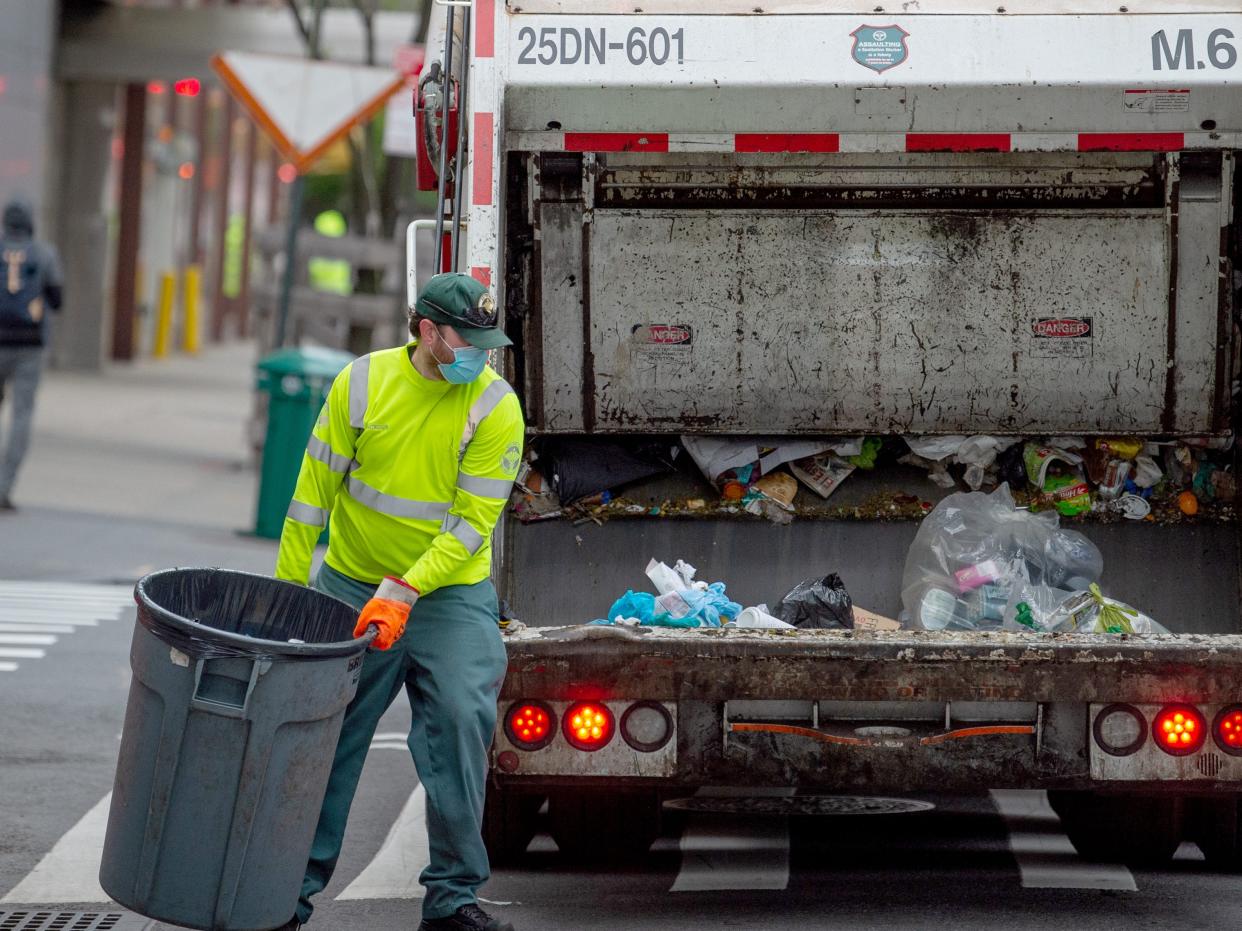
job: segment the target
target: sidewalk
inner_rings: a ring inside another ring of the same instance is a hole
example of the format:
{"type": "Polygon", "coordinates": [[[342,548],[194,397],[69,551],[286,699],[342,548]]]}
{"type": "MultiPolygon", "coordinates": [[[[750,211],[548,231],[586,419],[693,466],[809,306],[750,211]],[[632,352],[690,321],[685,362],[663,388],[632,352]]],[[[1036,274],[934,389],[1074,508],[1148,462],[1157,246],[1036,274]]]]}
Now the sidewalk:
{"type": "MultiPolygon", "coordinates": [[[[19,512],[0,516],[0,578],[52,578],[129,581],[151,569],[171,565],[218,565],[270,573],[275,556],[275,543],[243,535],[253,527],[257,477],[245,433],[251,405],[255,349],[249,342],[207,348],[198,356],[139,361],[130,366],[114,366],[101,375],[46,371],[37,402],[34,437],[13,496],[19,512]]],[[[7,404],[0,423],[8,429],[7,404]]]]}

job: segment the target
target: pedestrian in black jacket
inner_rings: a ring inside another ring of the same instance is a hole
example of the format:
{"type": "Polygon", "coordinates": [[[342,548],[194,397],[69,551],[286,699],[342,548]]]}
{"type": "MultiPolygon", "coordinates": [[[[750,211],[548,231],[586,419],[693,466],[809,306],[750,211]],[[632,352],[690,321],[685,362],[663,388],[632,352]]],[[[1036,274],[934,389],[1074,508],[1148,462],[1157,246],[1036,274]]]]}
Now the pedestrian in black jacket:
{"type": "Polygon", "coordinates": [[[48,333],[47,312],[59,310],[62,302],[62,278],[58,256],[53,248],[34,239],[33,215],[29,206],[20,201],[12,201],[4,208],[2,233],[0,237],[0,403],[8,393],[12,399],[12,420],[7,442],[0,449],[0,512],[14,510],[11,495],[17,473],[29,445],[35,398],[41,372],[48,333]]]}

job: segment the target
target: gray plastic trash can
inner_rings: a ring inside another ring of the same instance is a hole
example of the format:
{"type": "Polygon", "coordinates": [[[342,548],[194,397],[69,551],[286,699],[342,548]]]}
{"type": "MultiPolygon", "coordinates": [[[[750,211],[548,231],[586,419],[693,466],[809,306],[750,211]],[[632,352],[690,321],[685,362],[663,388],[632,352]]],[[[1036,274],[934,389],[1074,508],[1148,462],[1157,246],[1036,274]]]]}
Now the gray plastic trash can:
{"type": "Polygon", "coordinates": [[[119,904],[159,921],[211,931],[256,931],[280,926],[294,913],[345,709],[355,692],[364,652],[371,639],[351,639],[357,611],[343,602],[302,586],[245,573],[210,569],[173,569],[150,574],[137,583],[138,618],[131,648],[132,678],[100,874],[101,885],[119,904]]]}

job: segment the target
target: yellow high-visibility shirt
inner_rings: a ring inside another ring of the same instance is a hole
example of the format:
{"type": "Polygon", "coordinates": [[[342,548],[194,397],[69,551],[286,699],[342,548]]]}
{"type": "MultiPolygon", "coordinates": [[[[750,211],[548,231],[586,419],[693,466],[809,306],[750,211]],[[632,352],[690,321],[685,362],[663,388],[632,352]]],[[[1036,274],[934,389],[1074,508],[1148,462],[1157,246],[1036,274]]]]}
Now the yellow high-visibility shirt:
{"type": "Polygon", "coordinates": [[[458,385],[423,377],[410,361],[411,344],[359,357],[336,377],[311,437],[281,536],[276,576],[306,585],[316,541],[331,515],[327,563],[342,574],[377,585],[385,575],[400,576],[424,595],[447,585],[476,583],[490,576],[491,535],[506,504],[521,461],[524,433],[524,419],[513,389],[489,367],[470,384],[458,385]]]}

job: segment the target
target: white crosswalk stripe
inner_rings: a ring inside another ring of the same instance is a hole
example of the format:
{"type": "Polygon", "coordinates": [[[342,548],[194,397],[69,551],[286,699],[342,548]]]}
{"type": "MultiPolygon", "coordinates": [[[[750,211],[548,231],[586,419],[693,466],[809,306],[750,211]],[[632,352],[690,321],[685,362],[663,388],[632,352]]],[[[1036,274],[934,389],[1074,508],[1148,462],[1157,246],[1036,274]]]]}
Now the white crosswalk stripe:
{"type": "Polygon", "coordinates": [[[0,622],[0,634],[36,633],[51,634],[66,634],[73,633],[76,627],[66,624],[29,624],[5,622],[0,622]]]}
{"type": "Polygon", "coordinates": [[[1125,865],[1088,862],[1079,857],[1068,837],[1060,829],[1060,820],[1049,804],[1046,792],[1037,790],[992,790],[991,795],[996,808],[1009,823],[1009,842],[1021,873],[1024,888],[1095,889],[1118,891],[1138,891],[1133,876],[1125,865]]]}
{"type": "MultiPolygon", "coordinates": [[[[741,890],[784,890],[788,886],[790,874],[790,837],[787,817],[739,818],[718,815],[692,814],[680,840],[681,866],[670,892],[691,892],[741,890]]],[[[776,788],[766,793],[755,789],[746,789],[734,792],[724,788],[704,788],[695,793],[700,796],[721,796],[767,794],[780,797],[793,796],[793,788],[776,788]]]]}
{"type": "Polygon", "coordinates": [[[410,796],[376,856],[364,870],[337,898],[342,900],[403,899],[423,898],[424,890],[418,881],[419,875],[430,862],[430,853],[426,822],[426,792],[421,783],[410,796]]]}
{"type": "Polygon", "coordinates": [[[61,638],[82,629],[117,620],[133,610],[133,595],[131,586],[49,582],[0,581],[0,673],[18,672],[24,662],[48,656],[48,648],[55,646],[61,638]]]}
{"type": "Polygon", "coordinates": [[[59,839],[33,870],[0,900],[0,904],[45,905],[67,903],[100,903],[111,901],[99,885],[98,878],[111,798],[110,792],[59,839]]]}

